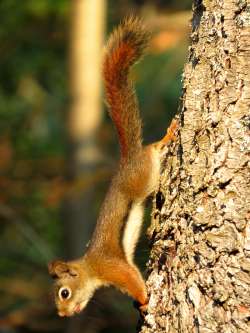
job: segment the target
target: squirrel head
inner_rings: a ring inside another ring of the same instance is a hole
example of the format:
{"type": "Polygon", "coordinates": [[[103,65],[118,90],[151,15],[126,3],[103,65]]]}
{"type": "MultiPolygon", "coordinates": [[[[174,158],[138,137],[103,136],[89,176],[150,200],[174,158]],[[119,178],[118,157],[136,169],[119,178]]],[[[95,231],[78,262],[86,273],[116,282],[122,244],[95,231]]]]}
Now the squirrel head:
{"type": "Polygon", "coordinates": [[[91,273],[86,261],[83,258],[82,260],[69,262],[58,261],[60,260],[53,261],[48,264],[48,268],[49,274],[53,277],[55,281],[54,286],[54,295],[58,313],[61,316],[71,316],[75,314],[80,313],[86,306],[93,294],[100,284],[100,283],[91,273]]]}

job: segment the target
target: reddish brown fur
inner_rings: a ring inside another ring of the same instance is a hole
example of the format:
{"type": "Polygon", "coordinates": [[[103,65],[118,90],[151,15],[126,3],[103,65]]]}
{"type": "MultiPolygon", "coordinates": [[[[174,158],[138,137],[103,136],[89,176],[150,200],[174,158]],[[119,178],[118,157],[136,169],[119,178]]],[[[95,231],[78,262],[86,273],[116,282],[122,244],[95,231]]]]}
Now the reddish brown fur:
{"type": "Polygon", "coordinates": [[[121,82],[124,82],[124,79],[127,80],[126,76],[127,72],[121,73],[121,70],[128,68],[130,61],[136,51],[127,43],[122,43],[118,48],[114,50],[110,57],[107,57],[104,63],[104,75],[106,91],[106,95],[107,101],[111,108],[111,116],[116,126],[120,142],[121,152],[121,156],[126,156],[128,151],[128,141],[126,137],[126,133],[124,120],[121,113],[125,111],[121,109],[121,99],[119,95],[121,92],[121,82]]]}
{"type": "Polygon", "coordinates": [[[134,233],[131,227],[127,229],[132,233],[126,247],[121,241],[124,236],[124,228],[133,204],[139,200],[141,202],[156,189],[158,181],[159,151],[162,145],[175,138],[176,123],[173,122],[167,134],[161,142],[142,147],[141,126],[138,105],[132,83],[129,79],[129,69],[142,55],[149,38],[149,36],[138,19],[128,19],[114,32],[109,40],[104,61],[103,70],[104,80],[109,111],[117,130],[121,149],[121,160],[117,173],[113,178],[109,189],[102,206],[95,230],[87,251],[83,257],[68,263],[56,261],[49,264],[49,272],[55,279],[55,297],[59,315],[72,315],[84,308],[96,289],[103,285],[111,284],[130,295],[145,307],[147,302],[146,286],[140,273],[131,259],[128,264],[128,249],[132,248],[132,256],[138,238],[133,237],[134,233]],[[61,288],[66,286],[71,289],[72,295],[70,299],[62,300],[58,294],[61,288]]]}
{"type": "Polygon", "coordinates": [[[142,55],[147,44],[149,36],[140,21],[136,19],[128,19],[112,34],[107,44],[106,53],[103,65],[103,72],[106,95],[110,115],[117,129],[119,139],[122,158],[130,158],[137,151],[141,149],[141,120],[139,116],[138,103],[134,91],[132,83],[129,79],[129,72],[130,68],[142,55]]]}
{"type": "Polygon", "coordinates": [[[106,269],[103,272],[103,279],[116,287],[127,293],[135,299],[141,304],[147,303],[147,294],[144,282],[138,270],[125,262],[124,260],[113,260],[105,265],[106,269]]]}

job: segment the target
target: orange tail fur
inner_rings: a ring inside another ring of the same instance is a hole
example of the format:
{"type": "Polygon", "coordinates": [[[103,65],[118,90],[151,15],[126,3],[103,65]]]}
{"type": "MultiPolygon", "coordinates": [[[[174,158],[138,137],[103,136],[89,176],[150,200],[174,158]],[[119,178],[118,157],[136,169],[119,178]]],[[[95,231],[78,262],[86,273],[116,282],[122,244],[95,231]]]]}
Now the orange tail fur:
{"type": "Polygon", "coordinates": [[[129,71],[131,66],[142,57],[149,40],[149,34],[138,19],[129,18],[114,31],[107,44],[103,67],[103,72],[106,97],[109,108],[109,113],[116,127],[118,134],[121,152],[121,158],[127,159],[141,149],[142,145],[142,125],[139,113],[138,102],[134,91],[133,84],[129,78],[129,71]]]}

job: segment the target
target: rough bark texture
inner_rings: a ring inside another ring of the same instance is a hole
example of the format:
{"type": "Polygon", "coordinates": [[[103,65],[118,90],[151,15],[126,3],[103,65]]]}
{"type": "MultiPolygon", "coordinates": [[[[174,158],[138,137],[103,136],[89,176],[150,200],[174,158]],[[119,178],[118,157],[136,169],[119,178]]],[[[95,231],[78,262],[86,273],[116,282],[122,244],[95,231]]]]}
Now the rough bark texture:
{"type": "Polygon", "coordinates": [[[250,88],[250,2],[242,0],[196,0],[194,4],[193,28],[191,39],[190,56],[184,72],[184,88],[179,141],[169,148],[163,161],[160,190],[156,197],[152,223],[149,232],[153,245],[148,266],[149,274],[147,284],[150,297],[148,312],[145,317],[141,332],[197,332],[201,333],[216,332],[250,332],[250,256],[249,187],[249,132],[250,88]]]}

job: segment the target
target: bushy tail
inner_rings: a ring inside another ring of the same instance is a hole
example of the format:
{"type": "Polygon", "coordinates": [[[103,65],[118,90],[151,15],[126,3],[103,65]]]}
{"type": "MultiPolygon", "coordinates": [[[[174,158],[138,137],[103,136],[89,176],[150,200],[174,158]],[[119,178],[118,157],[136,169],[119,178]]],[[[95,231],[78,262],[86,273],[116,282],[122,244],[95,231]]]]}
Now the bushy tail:
{"type": "Polygon", "coordinates": [[[103,72],[106,98],[109,108],[109,113],[116,127],[118,133],[121,152],[121,158],[127,159],[141,149],[142,145],[142,125],[139,113],[138,103],[133,86],[132,82],[129,78],[129,71],[131,66],[141,58],[148,44],[149,38],[149,34],[144,27],[140,20],[136,18],[128,18],[113,32],[107,44],[106,49],[103,66],[103,72]]]}

